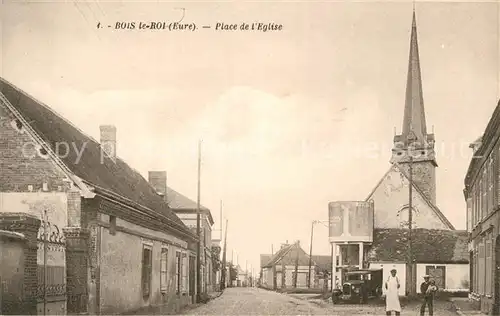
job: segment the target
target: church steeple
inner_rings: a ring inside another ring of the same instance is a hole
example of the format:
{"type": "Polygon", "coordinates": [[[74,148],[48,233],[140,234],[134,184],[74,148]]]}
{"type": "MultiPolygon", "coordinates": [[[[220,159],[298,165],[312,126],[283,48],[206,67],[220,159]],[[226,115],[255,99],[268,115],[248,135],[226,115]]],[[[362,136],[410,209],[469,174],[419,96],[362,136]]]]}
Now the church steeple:
{"type": "Polygon", "coordinates": [[[406,92],[402,134],[403,141],[411,137],[417,142],[422,144],[428,141],[426,139],[427,133],[423,97],[421,72],[418,46],[415,10],[413,10],[412,24],[410,45],[408,69],[407,75],[406,92]],[[413,131],[413,135],[409,134],[413,131]]]}
{"type": "Polygon", "coordinates": [[[413,10],[408,67],[404,107],[403,126],[401,135],[394,135],[394,145],[392,152],[391,163],[398,163],[408,172],[411,154],[414,173],[414,184],[420,188],[429,201],[436,203],[436,189],[435,168],[437,165],[435,158],[434,143],[434,135],[427,132],[422,86],[422,80],[417,35],[417,29],[415,7],[413,10]]]}

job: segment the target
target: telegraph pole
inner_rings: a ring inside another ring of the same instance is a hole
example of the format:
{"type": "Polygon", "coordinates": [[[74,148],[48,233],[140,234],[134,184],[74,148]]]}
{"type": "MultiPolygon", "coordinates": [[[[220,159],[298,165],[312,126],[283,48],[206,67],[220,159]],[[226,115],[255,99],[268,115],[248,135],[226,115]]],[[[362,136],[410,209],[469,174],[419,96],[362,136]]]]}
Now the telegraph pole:
{"type": "Polygon", "coordinates": [[[226,283],[226,261],[227,241],[227,236],[228,224],[228,220],[226,220],[226,228],[224,240],[224,245],[222,261],[221,281],[221,288],[222,290],[225,289],[226,283]]]}
{"type": "Polygon", "coordinates": [[[47,309],[47,264],[48,238],[47,225],[48,219],[47,210],[44,210],[44,223],[43,221],[44,228],[43,249],[44,249],[43,258],[44,265],[43,266],[44,273],[43,286],[44,290],[43,291],[44,296],[43,301],[43,308],[44,310],[43,315],[46,315],[47,309]]]}
{"type": "Polygon", "coordinates": [[[409,267],[410,283],[409,295],[413,295],[416,289],[415,288],[413,273],[413,260],[412,237],[412,226],[413,216],[412,198],[413,192],[412,188],[413,184],[413,158],[410,153],[409,162],[409,203],[408,222],[409,220],[408,226],[409,230],[408,234],[409,250],[409,267]]]}
{"type": "Polygon", "coordinates": [[[407,289],[408,296],[413,296],[416,291],[416,287],[414,277],[414,273],[412,241],[412,237],[413,205],[412,201],[413,199],[413,152],[412,151],[414,143],[413,142],[415,139],[412,128],[410,128],[410,132],[408,136],[408,145],[409,171],[409,185],[408,218],[408,271],[407,276],[410,281],[406,283],[409,285],[409,289],[407,289]]]}
{"type": "Polygon", "coordinates": [[[201,177],[201,139],[198,144],[198,168],[197,191],[197,234],[198,238],[197,247],[197,273],[196,271],[197,279],[197,303],[200,303],[201,299],[201,272],[200,274],[201,266],[201,238],[200,215],[200,191],[201,185],[200,187],[201,177]]]}
{"type": "Polygon", "coordinates": [[[307,285],[309,289],[311,286],[311,275],[312,257],[313,237],[313,235],[314,225],[316,221],[313,221],[311,227],[311,235],[310,244],[309,261],[308,278],[308,283],[307,285]]]}

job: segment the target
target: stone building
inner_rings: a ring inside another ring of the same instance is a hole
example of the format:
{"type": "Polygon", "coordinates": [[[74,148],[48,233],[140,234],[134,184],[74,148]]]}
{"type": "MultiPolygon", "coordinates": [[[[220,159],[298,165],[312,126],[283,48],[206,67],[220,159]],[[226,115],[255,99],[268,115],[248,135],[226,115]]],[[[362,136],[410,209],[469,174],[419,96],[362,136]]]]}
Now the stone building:
{"type": "Polygon", "coordinates": [[[100,126],[100,142],[93,139],[42,103],[5,80],[0,78],[0,211],[2,218],[0,229],[21,233],[28,241],[24,270],[25,294],[23,305],[27,314],[80,314],[114,314],[139,309],[146,306],[164,305],[167,311],[176,311],[183,305],[191,303],[196,290],[189,281],[194,275],[195,245],[197,238],[176,215],[143,177],[117,156],[116,128],[112,126],[100,126]],[[47,305],[43,304],[44,292],[48,295],[47,305]],[[26,213],[40,221],[36,225],[26,213]],[[46,283],[44,277],[45,266],[47,270],[46,283]],[[13,213],[24,213],[16,218],[13,213]]]}
{"type": "MultiPolygon", "coordinates": [[[[468,290],[466,282],[469,277],[469,266],[465,240],[466,232],[456,230],[437,206],[436,187],[436,169],[437,165],[434,148],[435,136],[427,130],[425,114],[415,12],[413,12],[402,133],[394,136],[392,154],[388,170],[364,201],[331,202],[329,206],[330,232],[333,258],[339,257],[340,268],[382,268],[386,279],[391,269],[395,267],[402,282],[400,294],[404,295],[412,292],[409,284],[418,284],[424,274],[430,274],[444,290],[468,290]],[[407,267],[408,253],[407,247],[408,243],[410,198],[410,185],[412,194],[412,228],[416,230],[412,237],[416,246],[413,249],[413,273],[409,274],[407,267]],[[436,251],[434,246],[443,241],[448,248],[442,252],[436,251]]],[[[336,280],[342,281],[342,274],[336,265],[331,268],[336,280]]],[[[418,285],[414,290],[419,293],[418,285]]]]}
{"type": "Polygon", "coordinates": [[[467,229],[470,235],[468,250],[471,264],[470,275],[470,284],[471,298],[477,302],[482,312],[492,315],[498,315],[500,311],[500,236],[500,214],[499,210],[500,200],[500,146],[498,141],[500,137],[500,103],[498,103],[488,123],[482,136],[470,146],[474,153],[465,177],[464,195],[467,207],[467,229]]]}

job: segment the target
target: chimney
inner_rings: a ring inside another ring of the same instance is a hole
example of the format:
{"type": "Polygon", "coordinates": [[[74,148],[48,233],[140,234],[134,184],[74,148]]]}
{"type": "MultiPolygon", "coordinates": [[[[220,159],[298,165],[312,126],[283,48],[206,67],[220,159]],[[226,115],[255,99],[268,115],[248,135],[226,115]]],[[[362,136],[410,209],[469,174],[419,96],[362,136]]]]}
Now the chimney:
{"type": "Polygon", "coordinates": [[[167,178],[166,171],[149,171],[148,174],[148,180],[150,184],[155,190],[158,194],[162,196],[165,200],[166,202],[167,198],[166,194],[167,192],[167,178]]]}
{"type": "Polygon", "coordinates": [[[108,157],[115,161],[116,157],[116,127],[112,125],[101,125],[100,128],[100,142],[102,149],[108,157]]]}

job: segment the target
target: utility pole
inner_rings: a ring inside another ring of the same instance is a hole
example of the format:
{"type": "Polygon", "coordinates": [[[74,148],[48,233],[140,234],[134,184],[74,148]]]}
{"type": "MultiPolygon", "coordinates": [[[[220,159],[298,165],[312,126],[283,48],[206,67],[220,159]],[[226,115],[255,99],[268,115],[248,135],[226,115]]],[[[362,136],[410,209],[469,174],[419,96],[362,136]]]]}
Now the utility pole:
{"type": "Polygon", "coordinates": [[[297,288],[298,270],[299,252],[299,241],[297,241],[295,246],[296,248],[295,268],[295,277],[293,281],[294,281],[294,288],[297,288]]]}
{"type": "Polygon", "coordinates": [[[309,257],[309,261],[308,278],[308,288],[312,287],[311,286],[311,275],[312,257],[313,237],[314,223],[315,225],[316,221],[312,221],[311,230],[310,248],[309,257]]]}
{"type": "Polygon", "coordinates": [[[43,292],[44,296],[43,301],[43,308],[44,310],[43,315],[46,315],[47,309],[47,261],[48,241],[47,239],[48,235],[47,228],[48,219],[47,210],[44,210],[44,235],[43,244],[44,254],[43,252],[44,271],[43,288],[44,288],[43,292]]]}
{"type": "Polygon", "coordinates": [[[201,303],[201,272],[200,274],[201,266],[201,238],[200,215],[200,191],[201,185],[200,187],[201,177],[201,139],[198,144],[198,162],[197,197],[197,235],[198,239],[197,246],[197,285],[197,303],[201,303]]]}
{"type": "Polygon", "coordinates": [[[271,255],[274,255],[273,243],[272,245],[271,243],[271,255]]]}
{"type": "Polygon", "coordinates": [[[221,287],[222,291],[225,287],[226,285],[226,262],[227,236],[228,224],[228,220],[226,220],[226,228],[224,240],[224,245],[222,261],[221,280],[221,287]]]}
{"type": "Polygon", "coordinates": [[[409,254],[409,269],[410,283],[409,295],[413,295],[416,290],[414,282],[413,271],[414,266],[413,263],[412,235],[412,226],[413,216],[412,198],[413,192],[412,188],[413,184],[413,158],[410,153],[409,162],[409,199],[408,224],[409,232],[408,230],[409,254]]]}

